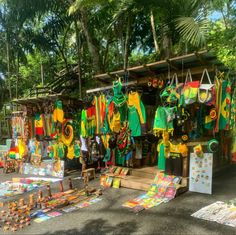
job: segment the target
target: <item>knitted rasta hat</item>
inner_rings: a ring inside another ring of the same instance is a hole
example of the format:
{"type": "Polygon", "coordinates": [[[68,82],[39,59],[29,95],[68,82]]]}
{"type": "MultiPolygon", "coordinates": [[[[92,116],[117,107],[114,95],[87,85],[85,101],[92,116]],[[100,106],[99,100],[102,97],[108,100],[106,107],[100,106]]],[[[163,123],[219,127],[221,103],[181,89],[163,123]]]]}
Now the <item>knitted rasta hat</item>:
{"type": "Polygon", "coordinates": [[[212,153],[217,152],[219,146],[219,142],[215,139],[210,139],[212,140],[208,141],[207,146],[208,151],[212,153]]]}

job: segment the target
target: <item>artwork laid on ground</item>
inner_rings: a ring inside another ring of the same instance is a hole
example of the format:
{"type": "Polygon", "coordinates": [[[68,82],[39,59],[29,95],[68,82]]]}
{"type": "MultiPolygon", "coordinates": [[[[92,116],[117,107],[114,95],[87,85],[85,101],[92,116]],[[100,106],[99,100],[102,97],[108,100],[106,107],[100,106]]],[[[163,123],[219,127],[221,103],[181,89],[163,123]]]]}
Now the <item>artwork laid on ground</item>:
{"type": "Polygon", "coordinates": [[[236,198],[232,200],[231,200],[228,202],[226,202],[218,201],[203,208],[196,212],[191,215],[192,216],[196,218],[202,219],[215,222],[233,227],[236,227],[236,198]]]}

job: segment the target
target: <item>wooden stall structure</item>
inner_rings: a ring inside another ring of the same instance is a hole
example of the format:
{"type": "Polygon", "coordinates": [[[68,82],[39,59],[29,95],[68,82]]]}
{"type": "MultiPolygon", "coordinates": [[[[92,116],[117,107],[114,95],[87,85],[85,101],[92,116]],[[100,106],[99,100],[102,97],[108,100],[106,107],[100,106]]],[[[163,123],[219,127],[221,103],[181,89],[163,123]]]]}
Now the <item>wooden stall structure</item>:
{"type": "MultiPolygon", "coordinates": [[[[80,111],[83,107],[84,103],[79,97],[79,92],[81,88],[76,69],[69,70],[71,71],[64,70],[59,73],[53,81],[42,86],[35,86],[23,97],[12,100],[12,103],[15,107],[11,115],[12,122],[15,117],[16,123],[22,118],[22,125],[18,125],[15,129],[12,124],[11,135],[14,143],[18,139],[28,145],[24,148],[28,149],[25,157],[21,158],[27,169],[32,165],[39,168],[38,172],[43,171],[43,168],[50,167],[49,161],[53,160],[53,170],[63,167],[64,168],[64,162],[68,163],[65,168],[68,168],[68,164],[73,165],[71,159],[67,158],[68,147],[73,152],[75,138],[79,138],[79,130],[74,129],[79,125],[76,124],[80,111]],[[60,139],[64,137],[67,138],[67,133],[69,138],[67,145],[60,139]],[[39,147],[43,149],[43,153],[38,152],[39,147]],[[61,148],[61,155],[59,158],[58,149],[61,148]],[[39,129],[39,133],[37,133],[37,128],[39,129]],[[59,163],[63,161],[63,165],[59,163]]],[[[70,157],[74,157],[72,153],[70,157]]]]}
{"type": "MultiPolygon", "coordinates": [[[[204,70],[206,68],[212,80],[219,71],[228,76],[234,76],[222,63],[218,61],[214,53],[206,51],[200,51],[189,54],[172,58],[134,67],[127,68],[127,70],[121,70],[109,72],[102,74],[95,75],[94,80],[97,88],[91,89],[86,92],[89,97],[107,91],[112,95],[112,82],[118,78],[116,77],[121,77],[124,92],[128,91],[130,87],[135,87],[135,89],[141,92],[143,101],[149,111],[147,117],[149,114],[148,123],[148,131],[139,138],[145,138],[148,136],[152,135],[152,126],[156,108],[161,103],[160,96],[161,89],[158,88],[159,81],[163,81],[167,85],[171,80],[173,76],[177,76],[179,83],[184,83],[188,71],[191,71],[192,78],[195,82],[200,80],[204,70]]],[[[156,146],[155,146],[154,155],[148,159],[142,160],[135,159],[134,168],[129,170],[129,174],[121,177],[121,186],[134,189],[147,190],[153,179],[159,170],[156,168],[156,146]]],[[[230,137],[226,131],[222,131],[219,133],[220,143],[220,148],[214,155],[213,171],[214,173],[225,167],[229,166],[230,162],[230,137]],[[227,144],[228,148],[223,147],[227,144]]],[[[196,137],[188,141],[189,153],[193,152],[193,146],[200,143],[203,147],[204,151],[207,151],[206,146],[210,138],[213,138],[213,133],[208,133],[200,137],[196,137]]],[[[186,190],[188,185],[189,167],[189,157],[183,160],[183,176],[182,181],[179,187],[179,192],[186,190]]],[[[192,104],[190,109],[199,109],[199,104],[192,104]]]]}

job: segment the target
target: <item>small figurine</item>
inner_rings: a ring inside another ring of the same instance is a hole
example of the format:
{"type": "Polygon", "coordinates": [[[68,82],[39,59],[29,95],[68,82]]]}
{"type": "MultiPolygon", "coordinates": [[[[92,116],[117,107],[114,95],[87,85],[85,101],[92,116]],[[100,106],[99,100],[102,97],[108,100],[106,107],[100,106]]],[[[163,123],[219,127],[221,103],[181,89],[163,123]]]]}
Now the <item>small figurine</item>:
{"type": "Polygon", "coordinates": [[[52,198],[51,190],[50,185],[47,185],[48,197],[48,199],[52,198]]]}
{"type": "Polygon", "coordinates": [[[58,182],[60,183],[60,192],[64,192],[63,182],[62,181],[58,182]]]}
{"type": "Polygon", "coordinates": [[[69,179],[69,189],[72,190],[73,188],[72,181],[70,177],[69,179]]]}

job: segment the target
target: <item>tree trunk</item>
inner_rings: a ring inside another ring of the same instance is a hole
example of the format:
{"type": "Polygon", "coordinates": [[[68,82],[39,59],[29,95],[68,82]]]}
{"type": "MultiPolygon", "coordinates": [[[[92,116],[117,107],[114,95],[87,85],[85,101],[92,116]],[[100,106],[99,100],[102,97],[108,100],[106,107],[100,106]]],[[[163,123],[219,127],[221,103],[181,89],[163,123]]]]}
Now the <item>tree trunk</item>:
{"type": "Polygon", "coordinates": [[[42,61],[40,67],[41,81],[42,87],[44,87],[44,69],[42,61]]]}
{"type": "Polygon", "coordinates": [[[19,53],[17,50],[17,68],[16,83],[16,99],[18,99],[18,91],[19,77],[19,53]]]}
{"type": "Polygon", "coordinates": [[[78,62],[78,67],[77,71],[79,83],[79,99],[83,98],[82,97],[82,83],[81,78],[82,80],[81,75],[82,75],[81,70],[81,39],[79,33],[78,25],[76,19],[74,22],[75,25],[76,39],[77,56],[78,62]]]}
{"type": "Polygon", "coordinates": [[[9,40],[8,33],[6,33],[6,48],[7,64],[7,75],[9,90],[9,96],[11,101],[12,99],[11,85],[10,76],[10,53],[9,49],[10,51],[9,44],[9,40]]]}
{"type": "Polygon", "coordinates": [[[129,14],[127,17],[127,22],[126,35],[125,40],[124,55],[124,63],[123,67],[125,71],[126,70],[128,66],[128,59],[130,52],[130,47],[131,31],[131,17],[129,14]]]}
{"type": "Polygon", "coordinates": [[[150,16],[151,28],[152,30],[153,40],[155,48],[155,52],[158,53],[160,52],[159,47],[157,41],[156,30],[155,25],[155,21],[153,13],[153,12],[151,9],[150,16]]]}
{"type": "Polygon", "coordinates": [[[92,58],[94,72],[97,73],[102,73],[103,71],[102,67],[103,68],[101,60],[99,53],[98,42],[97,44],[96,40],[92,35],[92,34],[89,29],[88,23],[88,19],[86,11],[84,9],[80,8],[81,17],[80,20],[83,31],[87,42],[88,48],[92,58]]]}
{"type": "Polygon", "coordinates": [[[162,59],[166,59],[171,57],[172,51],[172,40],[169,34],[169,30],[168,29],[164,29],[162,43],[162,56],[161,54],[162,59]]]}
{"type": "Polygon", "coordinates": [[[66,56],[65,55],[63,49],[56,40],[56,45],[59,51],[59,52],[61,55],[66,67],[67,72],[69,72],[69,68],[66,56]]]}

